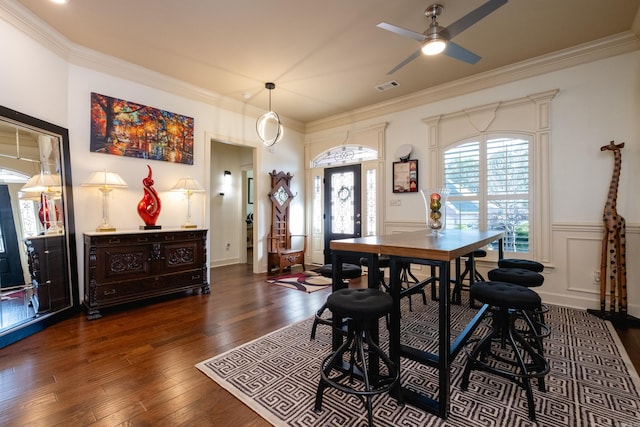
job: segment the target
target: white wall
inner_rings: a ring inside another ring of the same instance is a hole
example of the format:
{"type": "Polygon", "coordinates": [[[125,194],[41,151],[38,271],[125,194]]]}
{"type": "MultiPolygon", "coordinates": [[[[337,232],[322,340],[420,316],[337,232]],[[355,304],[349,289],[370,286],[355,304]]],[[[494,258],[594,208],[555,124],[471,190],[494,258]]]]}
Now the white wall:
{"type": "MultiPolygon", "coordinates": [[[[634,262],[640,249],[640,202],[637,197],[637,174],[640,164],[640,51],[618,56],[439,101],[369,120],[350,124],[350,128],[365,127],[386,120],[386,176],[390,177],[393,154],[399,145],[409,143],[415,147],[412,156],[421,160],[420,176],[426,176],[425,165],[429,164],[424,118],[554,89],[561,90],[552,103],[551,178],[551,208],[553,236],[553,262],[547,267],[545,284],[540,293],[545,301],[581,307],[598,308],[597,285],[593,283],[592,272],[597,268],[602,227],[601,217],[612,168],[611,154],[598,149],[612,140],[626,141],[618,198],[618,210],[627,220],[627,260],[630,314],[640,315],[640,267],[634,262]]],[[[265,241],[270,220],[268,171],[285,169],[294,175],[293,192],[298,194],[292,206],[293,216],[301,221],[293,224],[293,232],[305,231],[303,211],[305,190],[301,134],[286,130],[284,139],[271,153],[258,143],[254,129],[255,117],[237,113],[137,83],[141,75],[131,66],[132,79],[118,77],[68,62],[27,36],[7,21],[0,19],[0,57],[6,60],[0,70],[0,104],[69,128],[76,214],[76,231],[93,230],[100,220],[100,202],[96,192],[78,186],[93,170],[106,168],[117,170],[129,184],[128,189],[113,193],[111,221],[120,229],[135,229],[141,222],[134,208],[142,193],[141,179],[146,175],[146,161],[89,152],[89,95],[91,91],[163,109],[195,118],[195,162],[193,166],[151,161],[157,188],[164,200],[172,200],[164,191],[186,174],[208,183],[211,172],[207,135],[226,142],[256,147],[255,168],[256,271],[266,270],[265,241]]],[[[398,223],[416,227],[423,223],[423,206],[419,194],[403,195],[401,207],[390,206],[388,198],[395,197],[389,188],[385,191],[384,210],[386,230],[398,223]]],[[[167,227],[179,225],[184,215],[183,204],[166,202],[157,223],[167,227]]],[[[194,221],[212,227],[225,224],[210,224],[205,214],[205,198],[194,198],[194,221]]],[[[83,254],[81,236],[77,236],[78,256],[83,254]]],[[[80,281],[82,285],[83,265],[79,261],[80,281]]],[[[330,129],[335,133],[345,129],[330,129]]]]}
{"type": "Polygon", "coordinates": [[[28,37],[4,20],[0,18],[0,57],[2,61],[0,68],[0,103],[4,106],[15,110],[61,126],[66,127],[67,121],[67,62],[52,52],[28,37]]]}
{"type": "MultiPolygon", "coordinates": [[[[349,125],[350,129],[361,128],[383,121],[388,123],[386,130],[386,176],[390,177],[395,150],[402,144],[413,144],[412,159],[418,159],[420,186],[430,185],[426,178],[430,175],[427,127],[423,119],[498,102],[521,98],[532,94],[559,89],[551,105],[550,181],[551,186],[552,262],[545,270],[545,285],[538,291],[546,302],[585,308],[599,308],[599,285],[593,280],[593,272],[599,269],[600,245],[603,230],[602,215],[613,167],[613,155],[609,152],[601,152],[600,147],[612,140],[625,142],[618,196],[618,211],[627,221],[627,258],[629,313],[640,316],[640,264],[634,262],[640,252],[640,203],[637,174],[640,169],[640,51],[617,56],[448,99],[349,125]]],[[[390,182],[385,182],[385,227],[386,232],[424,228],[424,204],[419,194],[392,194],[390,182]],[[400,206],[390,206],[391,199],[400,199],[400,206]]],[[[305,136],[308,140],[321,139],[323,134],[338,134],[346,128],[334,128],[305,136]]],[[[480,262],[482,270],[494,266],[480,262]]]]}
{"type": "MultiPolygon", "coordinates": [[[[210,146],[205,135],[213,135],[218,139],[257,148],[254,182],[256,194],[255,210],[261,215],[257,230],[258,241],[254,243],[257,262],[253,263],[256,270],[266,271],[266,255],[263,248],[270,221],[270,204],[267,197],[270,183],[268,173],[274,169],[289,171],[299,177],[296,209],[302,210],[304,203],[304,187],[302,135],[286,128],[283,139],[270,151],[259,142],[255,133],[255,117],[237,113],[147,86],[131,80],[100,72],[90,68],[72,64],[38,43],[4,19],[0,19],[0,54],[6,61],[7,66],[0,67],[0,103],[5,106],[53,123],[69,129],[74,200],[80,296],[84,291],[83,244],[82,232],[94,230],[100,222],[102,212],[101,197],[96,190],[79,186],[92,171],[106,169],[117,171],[130,186],[126,189],[113,191],[110,200],[110,222],[119,230],[137,230],[143,223],[135,209],[143,194],[142,180],[147,174],[147,163],[153,168],[154,187],[160,194],[162,208],[157,224],[165,228],[178,227],[185,219],[186,205],[181,195],[167,192],[181,177],[191,176],[205,185],[211,176],[210,146]],[[194,118],[194,165],[188,165],[158,161],[151,161],[89,152],[90,124],[90,95],[91,91],[188,116],[194,118]]],[[[208,198],[193,196],[192,201],[192,221],[207,228],[225,227],[225,223],[211,223],[205,208],[208,198]]],[[[129,65],[128,69],[144,75],[149,72],[129,65]]],[[[296,225],[303,230],[304,222],[296,225]]]]}

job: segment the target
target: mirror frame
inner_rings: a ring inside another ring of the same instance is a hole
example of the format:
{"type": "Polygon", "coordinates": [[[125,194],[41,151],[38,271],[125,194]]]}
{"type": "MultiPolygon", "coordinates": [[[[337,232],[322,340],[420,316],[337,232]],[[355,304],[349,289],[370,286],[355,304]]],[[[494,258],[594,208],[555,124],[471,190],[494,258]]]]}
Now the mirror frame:
{"type": "Polygon", "coordinates": [[[65,283],[70,292],[70,300],[69,304],[54,312],[39,316],[8,329],[0,334],[0,348],[4,347],[35,333],[61,320],[81,311],[82,307],[79,297],[77,257],[72,187],[69,134],[67,129],[28,115],[19,112],[0,105],[0,120],[43,134],[58,138],[60,145],[62,188],[63,211],[65,244],[66,248],[66,272],[65,276],[69,281],[65,283]]]}

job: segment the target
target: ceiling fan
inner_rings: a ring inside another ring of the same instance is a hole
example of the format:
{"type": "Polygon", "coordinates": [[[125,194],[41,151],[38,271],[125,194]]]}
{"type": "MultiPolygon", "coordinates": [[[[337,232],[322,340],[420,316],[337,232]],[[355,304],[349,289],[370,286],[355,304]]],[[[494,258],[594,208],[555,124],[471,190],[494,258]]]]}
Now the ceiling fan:
{"type": "Polygon", "coordinates": [[[422,54],[431,55],[442,53],[453,58],[472,64],[479,61],[481,57],[450,40],[506,3],[509,0],[490,0],[485,3],[445,28],[440,26],[437,21],[438,16],[443,12],[443,6],[439,4],[433,4],[424,11],[426,17],[431,19],[431,23],[428,29],[421,33],[416,32],[384,22],[379,23],[377,27],[390,31],[404,37],[407,37],[422,43],[421,48],[390,70],[387,75],[392,74],[422,54]]]}

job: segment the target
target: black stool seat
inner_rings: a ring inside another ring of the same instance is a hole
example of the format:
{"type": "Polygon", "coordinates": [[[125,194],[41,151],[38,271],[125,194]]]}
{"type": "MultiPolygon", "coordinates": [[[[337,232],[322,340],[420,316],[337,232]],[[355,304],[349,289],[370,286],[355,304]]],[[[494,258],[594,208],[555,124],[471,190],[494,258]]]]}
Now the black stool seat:
{"type": "Polygon", "coordinates": [[[511,258],[506,258],[498,260],[498,268],[520,268],[532,271],[539,273],[544,270],[544,265],[536,261],[523,259],[511,258]]]}
{"type": "Polygon", "coordinates": [[[361,288],[353,289],[347,288],[332,293],[327,299],[327,306],[333,313],[343,317],[350,317],[356,319],[362,319],[366,320],[377,319],[389,313],[393,302],[392,297],[388,294],[372,288],[361,288]]]}
{"type": "Polygon", "coordinates": [[[492,281],[498,281],[511,283],[527,287],[537,287],[542,285],[544,281],[544,276],[541,274],[531,270],[520,268],[497,268],[488,272],[488,278],[492,281]]]}
{"type": "MultiPolygon", "coordinates": [[[[474,257],[477,258],[486,257],[487,255],[487,254],[486,250],[482,249],[476,249],[478,250],[474,250],[473,253],[474,257]]],[[[467,256],[471,255],[469,254],[465,255],[467,256]]]]}
{"type": "MultiPolygon", "coordinates": [[[[536,418],[531,379],[536,378],[540,391],[545,391],[544,377],[549,371],[549,365],[542,352],[542,347],[539,343],[540,338],[535,331],[539,326],[527,323],[532,333],[521,334],[516,325],[520,312],[539,310],[542,301],[535,291],[526,287],[506,282],[490,281],[476,283],[471,286],[470,293],[473,298],[491,307],[491,328],[487,335],[478,340],[471,340],[464,349],[467,355],[467,359],[461,382],[461,390],[467,390],[471,371],[475,370],[488,372],[510,380],[525,389],[530,420],[535,422],[536,418]],[[471,348],[474,341],[476,346],[471,348]]],[[[487,315],[488,309],[483,315],[487,315]]]]}
{"type": "MultiPolygon", "coordinates": [[[[358,265],[347,263],[342,263],[342,274],[343,284],[346,288],[347,284],[345,282],[346,280],[358,278],[362,275],[362,268],[358,265]]],[[[326,302],[317,310],[312,327],[311,335],[311,339],[315,339],[318,324],[332,325],[332,319],[322,318],[322,315],[327,308],[327,304],[326,302]]],[[[319,273],[325,277],[333,277],[333,268],[332,264],[325,264],[320,268],[319,273]]]]}
{"type": "Polygon", "coordinates": [[[540,306],[541,300],[538,294],[531,290],[525,287],[511,283],[496,281],[489,282],[479,282],[474,284],[471,288],[471,292],[474,298],[483,303],[496,307],[526,310],[534,310],[540,306]]]}
{"type": "MultiPolygon", "coordinates": [[[[342,279],[353,279],[362,276],[362,270],[360,266],[354,264],[344,263],[342,265],[342,279]]],[[[327,277],[333,277],[333,268],[332,264],[325,264],[320,268],[319,272],[322,276],[327,277]]]]}
{"type": "Polygon", "coordinates": [[[335,352],[328,355],[323,361],[321,367],[321,376],[316,395],[314,411],[321,412],[323,392],[326,387],[332,387],[346,393],[360,397],[365,403],[369,425],[372,426],[372,396],[385,392],[395,385],[399,378],[399,372],[396,366],[371,337],[371,328],[377,325],[378,319],[388,314],[392,310],[393,301],[390,295],[378,289],[370,288],[346,289],[335,290],[327,299],[327,306],[332,312],[333,316],[348,318],[348,331],[346,339],[335,352]],[[369,371],[370,368],[375,369],[375,374],[369,371]]]}

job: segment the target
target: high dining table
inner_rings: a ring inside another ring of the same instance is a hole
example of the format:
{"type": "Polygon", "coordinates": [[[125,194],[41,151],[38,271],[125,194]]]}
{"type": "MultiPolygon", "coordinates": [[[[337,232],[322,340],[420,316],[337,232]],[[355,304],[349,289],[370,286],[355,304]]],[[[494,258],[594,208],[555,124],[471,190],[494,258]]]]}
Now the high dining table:
{"type": "MultiPolygon", "coordinates": [[[[450,364],[477,327],[487,306],[482,307],[454,342],[450,344],[450,265],[453,260],[456,266],[456,278],[459,279],[460,257],[472,255],[473,251],[498,240],[499,255],[502,259],[502,247],[503,231],[447,230],[443,234],[434,235],[429,229],[385,235],[335,240],[330,242],[333,271],[333,291],[343,287],[340,272],[344,257],[352,257],[355,253],[367,258],[369,272],[378,272],[378,255],[388,255],[390,260],[390,292],[393,298],[393,306],[389,322],[389,352],[392,360],[400,370],[400,381],[392,393],[401,404],[406,402],[443,418],[448,417],[450,394],[450,364]],[[437,266],[439,287],[438,300],[438,353],[426,352],[401,343],[400,334],[401,317],[400,312],[401,287],[400,272],[402,264],[408,263],[437,266]],[[438,389],[437,396],[431,396],[410,389],[402,385],[402,373],[401,356],[432,367],[438,371],[438,389]]],[[[375,274],[368,274],[368,287],[379,287],[379,281],[375,274]]],[[[334,327],[333,340],[334,349],[342,342],[342,336],[334,327]]],[[[377,360],[370,360],[370,370],[376,371],[377,360]]]]}

